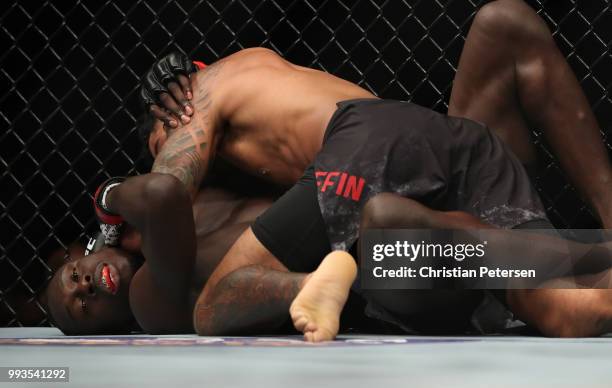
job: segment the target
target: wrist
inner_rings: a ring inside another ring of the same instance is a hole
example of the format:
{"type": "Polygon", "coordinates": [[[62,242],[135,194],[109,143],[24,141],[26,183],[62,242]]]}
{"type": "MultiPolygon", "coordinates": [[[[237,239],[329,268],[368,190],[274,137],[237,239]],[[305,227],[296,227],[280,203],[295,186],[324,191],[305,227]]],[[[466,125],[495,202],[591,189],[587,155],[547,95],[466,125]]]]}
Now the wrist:
{"type": "Polygon", "coordinates": [[[112,214],[116,215],[120,215],[119,207],[119,201],[117,201],[117,194],[120,189],[120,182],[108,187],[106,195],[103,199],[103,203],[104,209],[112,214]]]}
{"type": "Polygon", "coordinates": [[[116,208],[116,206],[111,205],[111,194],[125,179],[121,177],[113,177],[104,182],[97,190],[94,196],[94,206],[96,214],[100,221],[106,224],[115,225],[123,223],[123,218],[116,212],[112,210],[116,208]]]}

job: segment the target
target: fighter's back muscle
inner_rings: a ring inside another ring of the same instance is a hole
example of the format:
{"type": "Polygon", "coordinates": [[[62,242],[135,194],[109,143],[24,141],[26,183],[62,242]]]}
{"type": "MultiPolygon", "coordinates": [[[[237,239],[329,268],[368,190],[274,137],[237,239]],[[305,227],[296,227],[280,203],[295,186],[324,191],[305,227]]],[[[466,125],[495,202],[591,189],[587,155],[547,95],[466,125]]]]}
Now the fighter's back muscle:
{"type": "Polygon", "coordinates": [[[218,89],[213,92],[220,101],[218,117],[222,119],[222,139],[219,144],[218,154],[251,174],[258,175],[280,184],[292,184],[300,177],[303,171],[313,160],[321,145],[325,129],[338,101],[355,98],[376,98],[372,94],[356,85],[324,72],[293,65],[268,49],[256,48],[241,51],[222,60],[224,69],[219,73],[218,89]]]}

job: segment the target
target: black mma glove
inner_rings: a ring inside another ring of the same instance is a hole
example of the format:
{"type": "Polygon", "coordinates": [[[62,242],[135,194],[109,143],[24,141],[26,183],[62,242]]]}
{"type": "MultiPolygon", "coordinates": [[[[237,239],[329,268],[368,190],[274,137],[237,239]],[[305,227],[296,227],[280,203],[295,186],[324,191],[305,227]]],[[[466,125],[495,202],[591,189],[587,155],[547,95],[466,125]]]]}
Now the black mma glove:
{"type": "Polygon", "coordinates": [[[177,82],[178,73],[187,76],[197,71],[199,67],[195,64],[185,55],[179,52],[172,52],[154,63],[152,67],[146,74],[143,80],[140,92],[141,100],[146,107],[153,105],[163,105],[159,97],[161,93],[169,93],[168,84],[171,82],[177,82]]]}
{"type": "Polygon", "coordinates": [[[162,121],[167,128],[177,128],[179,122],[186,124],[190,122],[190,117],[195,111],[189,101],[192,97],[190,74],[207,66],[203,63],[198,61],[191,62],[183,53],[173,52],[156,62],[146,75],[140,91],[141,99],[145,107],[153,117],[162,121]]]}

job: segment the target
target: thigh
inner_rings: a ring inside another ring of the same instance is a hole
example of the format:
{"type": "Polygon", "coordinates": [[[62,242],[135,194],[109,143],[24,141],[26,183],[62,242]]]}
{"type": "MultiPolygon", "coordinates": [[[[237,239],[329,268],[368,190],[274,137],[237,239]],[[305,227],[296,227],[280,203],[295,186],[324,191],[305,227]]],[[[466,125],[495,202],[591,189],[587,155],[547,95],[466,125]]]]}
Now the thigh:
{"type": "Polygon", "coordinates": [[[515,69],[515,62],[511,51],[505,42],[482,25],[479,11],[470,30],[461,55],[450,98],[448,114],[454,116],[463,117],[486,124],[490,128],[508,145],[524,164],[535,162],[535,151],[530,138],[530,132],[517,96],[517,87],[515,69]]]}
{"type": "Polygon", "coordinates": [[[311,272],[315,270],[331,249],[324,221],[322,217],[317,198],[317,188],[314,173],[314,169],[310,166],[299,181],[259,217],[255,221],[251,226],[252,232],[259,242],[292,272],[311,272]]]}

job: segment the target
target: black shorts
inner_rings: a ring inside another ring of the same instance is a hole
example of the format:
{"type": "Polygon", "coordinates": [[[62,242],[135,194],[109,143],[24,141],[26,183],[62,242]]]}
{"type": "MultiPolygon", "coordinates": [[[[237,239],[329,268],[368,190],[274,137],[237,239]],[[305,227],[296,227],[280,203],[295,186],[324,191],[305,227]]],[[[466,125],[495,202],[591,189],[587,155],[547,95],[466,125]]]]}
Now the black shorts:
{"type": "Polygon", "coordinates": [[[503,228],[509,228],[533,220],[546,220],[544,209],[522,164],[503,142],[482,124],[466,119],[447,116],[408,102],[377,99],[359,99],[340,102],[327,128],[322,147],[315,160],[315,175],[318,185],[318,201],[332,249],[349,250],[358,237],[362,208],[369,199],[380,193],[387,192],[415,200],[433,209],[444,211],[459,210],[472,214],[484,222],[503,228]]]}
{"type": "Polygon", "coordinates": [[[445,116],[410,103],[375,99],[361,99],[341,102],[329,123],[322,148],[315,160],[314,168],[308,168],[301,180],[253,223],[252,227],[255,237],[291,271],[306,272],[314,270],[331,249],[351,249],[358,236],[362,207],[368,199],[379,193],[390,192],[419,201],[425,205],[438,210],[462,210],[474,215],[485,222],[504,228],[511,228],[535,220],[547,221],[543,207],[522,165],[506,146],[485,127],[473,121],[445,116]]]}
{"type": "Polygon", "coordinates": [[[302,178],[252,224],[252,231],[261,243],[292,272],[311,272],[315,270],[325,256],[330,252],[331,248],[319,207],[316,191],[317,189],[313,165],[305,171],[302,178]]]}

